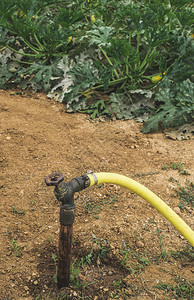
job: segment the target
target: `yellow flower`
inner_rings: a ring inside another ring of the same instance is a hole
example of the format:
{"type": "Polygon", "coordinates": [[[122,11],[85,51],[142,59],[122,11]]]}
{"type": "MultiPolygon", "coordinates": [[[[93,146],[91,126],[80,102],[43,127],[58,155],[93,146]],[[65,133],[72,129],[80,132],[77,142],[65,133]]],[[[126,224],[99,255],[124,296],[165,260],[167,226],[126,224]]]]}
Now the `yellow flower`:
{"type": "Polygon", "coordinates": [[[24,15],[24,12],[22,11],[21,10],[18,14],[20,17],[24,15]]]}
{"type": "MultiPolygon", "coordinates": [[[[19,17],[27,17],[26,13],[25,15],[24,12],[22,10],[19,12],[17,12],[19,17]]],[[[34,14],[32,17],[32,20],[35,20],[36,18],[36,17],[34,14]]]]}
{"type": "MultiPolygon", "coordinates": [[[[156,83],[161,80],[164,80],[162,75],[161,73],[156,76],[153,76],[151,79],[152,83],[156,83]]],[[[163,74],[164,75],[165,75],[165,71],[163,74]]]]}
{"type": "Polygon", "coordinates": [[[93,15],[92,14],[90,18],[92,23],[94,24],[96,20],[95,16],[93,15]]]}
{"type": "Polygon", "coordinates": [[[194,38],[194,34],[191,34],[190,37],[193,38],[194,38]]]}
{"type": "Polygon", "coordinates": [[[68,36],[68,39],[67,43],[70,43],[72,39],[72,36],[70,36],[69,38],[68,36]]]}

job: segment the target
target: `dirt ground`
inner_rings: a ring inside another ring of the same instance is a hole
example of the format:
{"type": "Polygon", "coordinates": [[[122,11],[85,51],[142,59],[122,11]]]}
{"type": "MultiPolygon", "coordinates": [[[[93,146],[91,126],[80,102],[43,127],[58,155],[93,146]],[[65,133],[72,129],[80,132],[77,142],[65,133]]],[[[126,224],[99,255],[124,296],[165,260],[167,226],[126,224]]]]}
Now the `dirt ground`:
{"type": "Polygon", "coordinates": [[[173,196],[178,183],[184,187],[186,180],[193,182],[193,140],[178,141],[166,138],[165,133],[145,134],[140,132],[141,125],[133,120],[127,121],[118,121],[105,120],[91,121],[88,115],[80,114],[66,114],[63,104],[49,100],[42,94],[21,95],[13,91],[0,91],[0,138],[1,142],[0,155],[0,193],[1,197],[0,224],[1,228],[0,243],[0,299],[17,299],[91,299],[95,300],[106,299],[193,299],[192,283],[194,270],[192,263],[192,248],[182,235],[154,208],[142,198],[124,188],[108,184],[89,188],[75,195],[76,213],[73,236],[72,257],[73,264],[70,287],[58,291],[55,282],[59,227],[59,205],[53,193],[53,187],[47,187],[44,181],[45,177],[54,171],[62,172],[66,182],[91,170],[95,172],[113,172],[125,175],[139,182],[149,188],[170,206],[193,229],[193,211],[189,205],[183,211],[178,208],[179,198],[173,196]],[[176,164],[180,162],[191,175],[181,174],[178,169],[164,168],[172,162],[176,164]]]}

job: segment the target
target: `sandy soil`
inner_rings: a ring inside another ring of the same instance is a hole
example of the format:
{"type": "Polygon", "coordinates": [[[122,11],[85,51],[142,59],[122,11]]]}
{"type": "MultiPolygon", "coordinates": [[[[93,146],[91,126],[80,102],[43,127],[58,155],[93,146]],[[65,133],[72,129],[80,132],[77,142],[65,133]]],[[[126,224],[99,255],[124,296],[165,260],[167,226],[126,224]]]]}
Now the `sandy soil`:
{"type": "Polygon", "coordinates": [[[0,195],[1,200],[0,221],[1,228],[0,245],[0,299],[95,299],[193,299],[191,288],[191,280],[193,279],[192,250],[189,244],[169,222],[143,199],[130,191],[114,185],[106,185],[93,187],[76,194],[76,216],[74,226],[72,257],[73,267],[70,287],[58,291],[54,279],[56,268],[53,257],[57,256],[59,226],[59,206],[53,193],[53,188],[45,185],[44,178],[54,171],[62,172],[66,182],[91,170],[95,172],[113,172],[125,175],[141,183],[150,189],[168,204],[171,208],[176,210],[181,218],[193,229],[193,211],[189,205],[183,211],[178,208],[179,198],[173,196],[178,183],[184,187],[186,180],[193,182],[193,140],[176,141],[169,139],[162,133],[150,134],[146,135],[140,132],[141,125],[132,120],[123,122],[106,120],[91,122],[89,116],[81,114],[67,114],[62,104],[49,100],[43,94],[29,95],[20,95],[13,91],[0,91],[0,138],[1,142],[0,155],[0,195]],[[170,162],[181,163],[191,175],[183,175],[177,170],[161,168],[165,165],[169,166],[170,162]],[[183,290],[183,286],[187,287],[187,294],[183,290]],[[173,251],[177,255],[172,255],[169,251],[173,251]]]}

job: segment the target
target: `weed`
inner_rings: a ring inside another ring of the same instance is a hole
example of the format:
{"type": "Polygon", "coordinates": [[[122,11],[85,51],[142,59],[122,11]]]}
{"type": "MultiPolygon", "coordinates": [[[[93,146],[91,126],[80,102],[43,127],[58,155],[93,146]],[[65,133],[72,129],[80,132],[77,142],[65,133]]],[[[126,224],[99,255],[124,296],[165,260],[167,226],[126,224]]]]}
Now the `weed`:
{"type": "Polygon", "coordinates": [[[85,207],[86,211],[90,214],[91,214],[97,219],[99,218],[98,214],[99,214],[101,207],[101,205],[94,205],[96,204],[91,201],[87,201],[89,202],[86,202],[85,207]]]}
{"type": "Polygon", "coordinates": [[[126,247],[128,246],[125,244],[125,241],[123,244],[123,249],[120,249],[119,252],[122,256],[122,260],[121,265],[127,268],[127,264],[128,266],[127,262],[129,261],[129,253],[131,253],[130,249],[126,247]]]}
{"type": "Polygon", "coordinates": [[[15,253],[16,257],[21,257],[22,253],[22,251],[19,245],[15,239],[14,238],[11,242],[11,246],[10,244],[12,251],[12,253],[15,253]]]}
{"type": "Polygon", "coordinates": [[[118,299],[120,296],[122,289],[123,284],[122,279],[120,279],[118,280],[113,282],[113,286],[114,292],[111,292],[110,295],[111,298],[118,299]]]}
{"type": "Polygon", "coordinates": [[[186,184],[185,187],[181,187],[180,183],[179,185],[178,183],[178,189],[175,189],[176,193],[175,197],[177,197],[181,200],[178,206],[182,209],[186,208],[184,207],[190,205],[192,209],[194,206],[194,185],[193,183],[186,180],[186,184]]]}
{"type": "MultiPolygon", "coordinates": [[[[96,186],[96,189],[100,189],[104,187],[104,184],[100,184],[96,186]]],[[[85,174],[84,173],[84,175],[85,175],[85,174]]]]}
{"type": "Polygon", "coordinates": [[[111,197],[109,198],[111,199],[109,203],[111,204],[109,205],[114,204],[118,197],[116,196],[111,197]]]}
{"type": "Polygon", "coordinates": [[[12,206],[12,211],[10,212],[20,215],[25,215],[26,214],[26,210],[21,210],[17,209],[17,208],[15,205],[13,208],[12,206]]]}
{"type": "Polygon", "coordinates": [[[175,289],[177,298],[178,297],[181,297],[181,299],[185,298],[189,300],[193,300],[194,298],[194,282],[191,282],[190,280],[182,278],[179,275],[175,280],[175,281],[177,284],[175,289]]]}
{"type": "Polygon", "coordinates": [[[35,200],[33,199],[34,200],[30,200],[30,205],[34,205],[35,204],[35,200]]]}
{"type": "Polygon", "coordinates": [[[188,261],[192,262],[194,259],[194,251],[192,246],[189,245],[187,246],[182,250],[175,252],[174,250],[171,254],[171,256],[176,259],[179,258],[182,262],[186,263],[184,262],[188,261]]]}
{"type": "Polygon", "coordinates": [[[161,282],[159,283],[153,287],[167,292],[171,291],[174,291],[175,289],[173,285],[171,284],[169,284],[161,282]]]}
{"type": "Polygon", "coordinates": [[[56,271],[54,275],[53,274],[53,279],[56,284],[57,284],[57,273],[58,269],[57,262],[57,257],[53,252],[52,255],[51,255],[54,262],[56,271]]]}
{"type": "Polygon", "coordinates": [[[113,283],[113,287],[116,289],[121,288],[122,284],[122,279],[117,280],[119,281],[114,281],[113,283]]]}
{"type": "Polygon", "coordinates": [[[170,283],[165,283],[161,282],[154,286],[156,288],[164,291],[164,295],[169,292],[173,292],[173,294],[176,298],[177,299],[184,299],[193,300],[194,294],[194,287],[193,283],[194,283],[187,279],[182,278],[179,276],[177,276],[174,280],[176,284],[174,285],[170,283]]]}
{"type": "Polygon", "coordinates": [[[175,163],[172,162],[168,165],[164,165],[163,164],[162,169],[168,171],[170,169],[177,170],[183,175],[190,175],[190,173],[186,170],[184,169],[183,164],[179,163],[181,162],[175,163]]]}
{"type": "Polygon", "coordinates": [[[109,204],[110,208],[112,204],[114,204],[118,197],[117,196],[113,196],[109,198],[111,199],[109,200],[103,199],[102,201],[103,205],[109,204]]]}
{"type": "Polygon", "coordinates": [[[168,165],[163,165],[162,168],[163,170],[167,170],[168,171],[169,170],[167,166],[168,165]]]}
{"type": "Polygon", "coordinates": [[[50,234],[48,237],[49,242],[52,243],[53,239],[52,241],[52,238],[50,234]]]}
{"type": "Polygon", "coordinates": [[[169,181],[173,183],[178,182],[177,180],[172,177],[171,178],[170,176],[169,181]]]}
{"type": "Polygon", "coordinates": [[[71,268],[71,272],[70,279],[72,283],[73,284],[75,289],[79,288],[81,287],[80,280],[79,276],[81,272],[80,268],[81,263],[77,261],[77,257],[72,264],[71,268]]]}
{"type": "Polygon", "coordinates": [[[183,168],[183,165],[179,162],[176,164],[172,162],[170,164],[170,168],[176,170],[177,170],[183,175],[189,175],[189,172],[183,168]]]}
{"type": "Polygon", "coordinates": [[[123,249],[120,249],[119,253],[122,255],[122,260],[121,264],[125,269],[130,271],[131,275],[132,274],[138,273],[144,271],[145,267],[149,265],[152,262],[149,260],[151,259],[141,256],[146,254],[141,254],[134,251],[125,244],[125,241],[123,244],[123,249]],[[134,261],[135,259],[135,263],[134,261]]]}
{"type": "MultiPolygon", "coordinates": [[[[50,297],[51,291],[47,294],[49,295],[43,295],[45,296],[40,295],[36,296],[35,300],[50,300],[54,298],[52,296],[52,298],[50,297]]],[[[68,294],[64,294],[63,290],[62,292],[61,292],[58,294],[57,294],[55,299],[58,300],[68,299],[67,298],[68,294]]]]}
{"type": "Polygon", "coordinates": [[[70,279],[72,286],[73,284],[74,289],[80,289],[82,293],[82,299],[84,299],[84,294],[86,287],[95,283],[95,282],[88,283],[81,279],[84,276],[81,276],[81,272],[84,268],[84,261],[82,258],[79,262],[77,257],[72,264],[71,268],[71,272],[70,279]]]}
{"type": "Polygon", "coordinates": [[[85,258],[87,264],[91,265],[92,261],[93,253],[93,248],[90,252],[85,258]]]}
{"type": "Polygon", "coordinates": [[[110,252],[110,248],[109,243],[107,240],[100,238],[99,238],[92,234],[93,239],[94,243],[96,243],[98,245],[99,249],[97,254],[97,258],[99,257],[100,259],[104,259],[108,254],[110,252]]]}
{"type": "Polygon", "coordinates": [[[163,247],[162,239],[160,230],[156,222],[155,221],[151,221],[148,223],[152,223],[156,225],[157,229],[158,237],[159,237],[160,247],[161,254],[159,258],[159,262],[161,259],[165,260],[167,256],[170,252],[166,251],[163,247]]]}
{"type": "Polygon", "coordinates": [[[100,273],[100,264],[101,260],[105,259],[110,251],[109,242],[104,239],[96,237],[97,236],[93,235],[92,234],[93,240],[92,248],[88,255],[85,256],[85,262],[90,265],[91,265],[92,261],[95,261],[99,271],[99,275],[100,273]]]}

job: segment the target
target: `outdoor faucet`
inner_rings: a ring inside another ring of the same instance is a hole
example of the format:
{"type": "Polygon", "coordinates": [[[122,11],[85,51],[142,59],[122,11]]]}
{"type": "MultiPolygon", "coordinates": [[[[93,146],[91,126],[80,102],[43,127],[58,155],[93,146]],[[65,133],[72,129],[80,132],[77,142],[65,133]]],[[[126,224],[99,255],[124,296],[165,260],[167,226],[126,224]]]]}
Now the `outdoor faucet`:
{"type": "Polygon", "coordinates": [[[64,287],[69,285],[70,274],[71,252],[72,237],[73,229],[73,225],[75,218],[75,211],[74,196],[75,192],[77,192],[89,187],[90,183],[90,178],[86,175],[72,179],[71,181],[67,183],[63,182],[64,179],[62,173],[53,173],[46,177],[45,181],[47,186],[55,186],[54,193],[57,199],[57,200],[61,202],[60,209],[60,223],[59,246],[58,264],[57,273],[57,284],[58,288],[64,287]]]}

